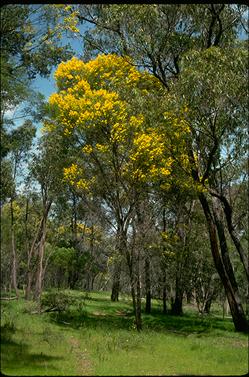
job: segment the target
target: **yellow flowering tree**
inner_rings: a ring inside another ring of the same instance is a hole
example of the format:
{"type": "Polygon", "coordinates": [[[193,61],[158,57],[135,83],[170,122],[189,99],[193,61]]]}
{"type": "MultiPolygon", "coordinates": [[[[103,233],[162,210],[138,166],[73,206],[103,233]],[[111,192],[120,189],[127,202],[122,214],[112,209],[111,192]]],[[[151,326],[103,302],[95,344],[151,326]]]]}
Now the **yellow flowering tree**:
{"type": "Polygon", "coordinates": [[[186,123],[161,111],[160,106],[165,92],[160,82],[153,76],[146,72],[139,71],[128,57],[120,57],[109,53],[109,55],[100,55],[95,59],[86,63],[73,57],[70,61],[60,64],[55,74],[58,92],[52,95],[49,100],[51,112],[51,118],[45,125],[45,130],[52,135],[56,133],[66,142],[71,150],[69,157],[70,163],[65,160],[64,179],[78,191],[100,196],[111,210],[117,229],[118,248],[126,253],[131,279],[132,293],[136,318],[137,328],[141,327],[141,316],[139,292],[134,288],[138,286],[139,272],[134,278],[134,269],[132,265],[132,259],[127,247],[127,232],[144,190],[155,182],[166,183],[171,173],[173,161],[171,154],[174,140],[178,142],[178,150],[174,153],[181,153],[184,148],[184,139],[189,130],[186,123]]]}

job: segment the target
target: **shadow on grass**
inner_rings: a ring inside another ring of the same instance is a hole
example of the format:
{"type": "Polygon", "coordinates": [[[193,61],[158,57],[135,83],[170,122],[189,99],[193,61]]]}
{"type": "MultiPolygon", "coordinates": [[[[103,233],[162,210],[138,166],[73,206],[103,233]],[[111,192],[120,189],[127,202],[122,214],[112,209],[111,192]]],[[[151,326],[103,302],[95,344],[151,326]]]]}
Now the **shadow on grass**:
{"type": "MultiPolygon", "coordinates": [[[[105,298],[94,298],[87,303],[85,311],[81,313],[74,311],[58,314],[54,313],[50,314],[52,320],[61,326],[66,327],[70,326],[74,328],[78,328],[83,327],[96,329],[101,328],[108,331],[118,330],[122,329],[127,330],[134,328],[134,316],[131,304],[121,302],[115,303],[105,298]]],[[[174,333],[177,335],[188,336],[192,334],[198,336],[210,336],[211,333],[215,333],[215,336],[224,336],[226,332],[234,332],[234,327],[232,321],[228,319],[216,318],[209,316],[203,316],[187,313],[181,316],[174,316],[170,314],[163,314],[159,309],[155,308],[151,314],[142,313],[143,325],[143,329],[146,330],[167,333],[174,333]]]]}
{"type": "Polygon", "coordinates": [[[224,332],[233,332],[234,328],[233,323],[229,320],[223,320],[218,318],[214,318],[210,316],[189,315],[185,314],[181,316],[176,316],[169,314],[164,314],[156,312],[150,315],[143,315],[144,324],[144,328],[151,329],[158,331],[165,331],[187,336],[193,334],[197,334],[197,336],[201,336],[210,335],[211,333],[215,333],[215,336],[224,336],[224,332]]]}
{"type": "Polygon", "coordinates": [[[15,375],[19,370],[21,375],[25,375],[24,373],[32,369],[32,373],[35,373],[35,375],[39,375],[44,367],[48,366],[49,362],[49,369],[57,370],[58,369],[52,366],[54,360],[60,360],[64,358],[60,357],[57,357],[42,353],[38,353],[30,352],[30,347],[26,344],[22,342],[18,343],[13,340],[12,337],[14,333],[10,330],[3,327],[1,327],[1,372],[7,374],[7,375],[13,371],[14,371],[15,375]]]}

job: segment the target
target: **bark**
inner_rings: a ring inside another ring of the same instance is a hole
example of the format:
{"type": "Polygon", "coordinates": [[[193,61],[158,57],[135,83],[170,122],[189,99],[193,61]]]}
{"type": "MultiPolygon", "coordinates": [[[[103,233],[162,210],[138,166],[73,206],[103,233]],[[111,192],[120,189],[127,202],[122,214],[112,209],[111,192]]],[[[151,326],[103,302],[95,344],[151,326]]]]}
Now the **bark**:
{"type": "Polygon", "coordinates": [[[111,298],[112,301],[118,301],[119,297],[120,285],[121,265],[121,260],[120,262],[119,258],[122,254],[127,252],[127,246],[126,242],[127,242],[126,236],[126,232],[124,229],[124,224],[120,223],[120,224],[117,231],[116,242],[117,247],[116,245],[118,255],[118,259],[115,261],[113,277],[112,289],[111,298]]]}
{"type": "MultiPolygon", "coordinates": [[[[163,260],[162,271],[163,278],[162,276],[163,294],[163,313],[166,314],[167,312],[167,306],[166,302],[167,296],[166,283],[167,279],[166,272],[166,266],[163,260]]],[[[163,232],[167,231],[166,230],[166,210],[164,206],[163,211],[162,215],[163,215],[162,221],[163,219],[163,232]]],[[[167,250],[166,249],[165,244],[163,247],[163,251],[167,250]]]]}
{"type": "Polygon", "coordinates": [[[131,290],[131,294],[133,303],[133,307],[135,318],[136,327],[139,332],[142,328],[141,307],[141,299],[140,276],[140,266],[139,268],[140,260],[140,251],[138,250],[135,256],[135,248],[131,246],[131,254],[127,247],[127,238],[126,234],[123,230],[121,233],[121,242],[123,250],[125,250],[126,258],[129,271],[131,290]]]}
{"type": "Polygon", "coordinates": [[[224,196],[220,196],[219,198],[223,205],[223,209],[225,214],[226,219],[229,233],[237,250],[244,268],[248,280],[249,282],[249,268],[248,261],[246,257],[246,253],[236,233],[235,228],[233,224],[232,217],[232,209],[229,203],[225,197],[224,196]]]}
{"type": "Polygon", "coordinates": [[[31,297],[31,290],[32,286],[33,276],[34,271],[33,270],[34,266],[32,266],[32,260],[37,250],[37,243],[39,243],[39,242],[41,231],[43,221],[43,217],[39,224],[37,232],[34,238],[32,243],[31,248],[28,254],[27,269],[27,281],[25,295],[25,299],[29,300],[31,297]]]}
{"type": "MultiPolygon", "coordinates": [[[[31,297],[31,293],[34,275],[35,275],[35,265],[31,262],[34,262],[34,257],[36,256],[38,260],[38,269],[37,276],[38,280],[42,280],[43,275],[43,268],[44,248],[46,232],[46,224],[48,215],[52,202],[51,200],[46,203],[41,221],[40,222],[37,231],[33,240],[31,248],[28,255],[27,268],[27,282],[25,294],[25,298],[29,300],[31,297]]],[[[35,294],[36,296],[41,286],[40,282],[36,284],[35,294]]]]}
{"type": "Polygon", "coordinates": [[[183,313],[182,305],[183,297],[183,291],[181,287],[180,276],[179,278],[178,274],[177,272],[176,281],[175,292],[175,296],[174,301],[172,307],[172,314],[175,315],[182,315],[183,313]]]}
{"type": "Polygon", "coordinates": [[[230,262],[227,247],[226,245],[222,228],[218,226],[220,225],[213,218],[208,201],[204,193],[199,193],[199,199],[201,204],[206,218],[210,241],[211,250],[215,266],[222,282],[229,304],[235,328],[237,331],[246,332],[248,329],[248,325],[243,308],[241,304],[236,282],[234,277],[230,268],[230,262]],[[220,254],[218,241],[217,236],[217,229],[218,231],[222,258],[220,254]]]}
{"type": "Polygon", "coordinates": [[[76,285],[77,281],[78,283],[79,277],[78,272],[74,270],[73,271],[69,271],[68,281],[68,285],[70,289],[75,289],[76,285]]]}
{"type": "Polygon", "coordinates": [[[136,299],[136,286],[134,270],[134,251],[132,247],[131,250],[131,255],[129,252],[126,242],[126,236],[123,232],[122,239],[122,241],[126,256],[127,263],[129,271],[130,282],[131,290],[131,294],[132,298],[134,315],[136,316],[136,304],[137,306],[136,299]]]}
{"type": "Polygon", "coordinates": [[[142,329],[141,307],[141,296],[140,277],[140,250],[138,250],[136,264],[136,325],[137,331],[141,331],[142,329]]]}
{"type": "MultiPolygon", "coordinates": [[[[141,331],[142,327],[141,306],[141,291],[140,268],[140,262],[141,252],[144,251],[145,245],[145,241],[144,212],[145,214],[144,208],[145,202],[137,202],[136,205],[137,222],[136,227],[133,228],[135,237],[135,269],[136,291],[136,325],[137,331],[141,331]]],[[[150,294],[150,277],[146,276],[148,286],[145,287],[149,288],[149,292],[145,292],[150,294]]],[[[145,257],[149,257],[148,256],[145,249],[145,257]]],[[[149,305],[151,305],[151,300],[149,300],[149,305]]],[[[147,264],[148,268],[150,266],[147,264]]]]}
{"type": "Polygon", "coordinates": [[[181,250],[177,252],[176,278],[175,285],[175,296],[174,301],[172,307],[172,314],[177,315],[183,315],[183,301],[184,285],[186,281],[187,276],[186,276],[188,256],[189,246],[189,237],[191,226],[192,214],[195,204],[194,199],[191,204],[189,209],[185,208],[186,213],[182,220],[179,213],[178,218],[178,229],[177,233],[179,238],[181,241],[181,250]],[[187,222],[187,230],[181,225],[181,221],[187,222]],[[187,217],[184,221],[185,215],[187,217]]]}
{"type": "Polygon", "coordinates": [[[214,190],[210,189],[210,192],[213,197],[218,198],[221,203],[222,203],[222,207],[225,215],[227,226],[228,231],[239,255],[245,271],[248,280],[249,282],[249,267],[248,260],[246,256],[246,253],[242,245],[236,232],[236,230],[233,221],[233,217],[232,208],[230,204],[225,196],[219,193],[214,190]]]}
{"type": "Polygon", "coordinates": [[[121,267],[121,263],[119,260],[115,262],[114,269],[113,281],[111,297],[111,301],[113,301],[114,302],[119,300],[120,281],[121,267]]]}
{"type": "Polygon", "coordinates": [[[145,258],[145,281],[146,297],[146,301],[145,312],[148,314],[150,314],[151,310],[151,285],[150,266],[150,257],[147,251],[145,258]]]}
{"type": "Polygon", "coordinates": [[[211,294],[207,299],[204,306],[204,312],[208,314],[210,313],[211,306],[213,297],[211,294]]]}
{"type": "Polygon", "coordinates": [[[43,278],[44,276],[43,271],[44,266],[43,268],[44,254],[45,248],[46,228],[46,221],[44,221],[43,228],[42,238],[39,245],[38,260],[38,268],[36,276],[36,282],[35,295],[35,299],[40,300],[41,292],[42,294],[43,278]]]}
{"type": "Polygon", "coordinates": [[[192,290],[187,290],[185,291],[186,295],[187,303],[190,304],[191,304],[192,296],[192,290]]]}
{"type": "Polygon", "coordinates": [[[163,271],[163,298],[162,296],[163,302],[163,313],[166,314],[167,312],[167,302],[166,304],[167,297],[166,282],[166,268],[164,268],[163,271]]]}
{"type": "Polygon", "coordinates": [[[14,216],[13,203],[13,199],[12,197],[10,202],[11,218],[11,240],[12,258],[12,262],[11,281],[12,285],[16,293],[17,298],[19,298],[19,294],[17,284],[17,265],[16,248],[15,241],[14,222],[14,216]]]}

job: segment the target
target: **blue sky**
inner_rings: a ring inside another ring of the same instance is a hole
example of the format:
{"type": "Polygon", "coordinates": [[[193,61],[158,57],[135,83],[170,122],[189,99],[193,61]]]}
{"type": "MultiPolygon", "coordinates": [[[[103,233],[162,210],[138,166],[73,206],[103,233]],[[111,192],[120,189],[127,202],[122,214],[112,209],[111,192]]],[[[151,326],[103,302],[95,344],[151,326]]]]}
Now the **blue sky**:
{"type": "MultiPolygon", "coordinates": [[[[34,81],[32,85],[32,87],[42,93],[46,98],[47,99],[52,93],[56,91],[56,87],[54,79],[54,73],[56,69],[56,67],[54,67],[48,79],[47,78],[37,77],[34,81]]],[[[63,44],[65,44],[69,43],[71,46],[73,51],[75,51],[75,55],[77,56],[81,56],[83,54],[84,48],[83,40],[82,36],[75,34],[74,33],[74,37],[68,38],[63,37],[63,44]]],[[[80,30],[80,34],[82,35],[86,29],[86,28],[85,24],[84,26],[79,28],[80,30]]]]}
{"type": "MultiPolygon", "coordinates": [[[[48,100],[49,96],[53,93],[57,91],[56,84],[54,78],[54,74],[57,68],[58,67],[54,67],[51,72],[48,78],[44,78],[40,76],[39,76],[34,80],[32,84],[32,88],[38,91],[44,95],[46,100],[48,100]]],[[[63,44],[70,44],[75,56],[79,57],[83,55],[84,49],[83,37],[82,36],[85,31],[85,30],[90,26],[85,24],[85,25],[79,27],[80,31],[80,35],[74,34],[74,36],[70,37],[64,37],[62,41],[63,44]]],[[[37,136],[39,139],[40,135],[40,131],[42,126],[42,124],[38,123],[37,125],[36,123],[37,129],[37,136]]]]}

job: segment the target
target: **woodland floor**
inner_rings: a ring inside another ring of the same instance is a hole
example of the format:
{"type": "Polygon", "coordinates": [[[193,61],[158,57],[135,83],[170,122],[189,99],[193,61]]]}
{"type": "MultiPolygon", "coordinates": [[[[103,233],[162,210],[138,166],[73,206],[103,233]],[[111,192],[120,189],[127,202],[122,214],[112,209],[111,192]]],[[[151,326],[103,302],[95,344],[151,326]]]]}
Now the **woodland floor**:
{"type": "MultiPolygon", "coordinates": [[[[161,302],[153,299],[152,306],[152,313],[148,315],[143,313],[143,331],[139,333],[135,330],[131,301],[128,296],[122,295],[119,302],[110,302],[110,292],[90,292],[84,302],[83,310],[79,312],[72,306],[68,312],[59,315],[55,313],[30,314],[36,310],[36,304],[32,302],[27,302],[22,299],[1,302],[2,317],[1,322],[1,372],[8,375],[25,376],[48,376],[121,375],[235,375],[240,375],[248,373],[248,335],[235,332],[231,318],[227,317],[223,318],[221,309],[217,304],[213,306],[213,310],[210,315],[200,316],[194,306],[184,306],[184,316],[177,317],[169,314],[163,316],[161,302]]],[[[71,295],[82,297],[82,292],[76,291],[70,291],[71,295]]]]}

